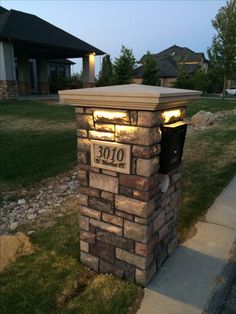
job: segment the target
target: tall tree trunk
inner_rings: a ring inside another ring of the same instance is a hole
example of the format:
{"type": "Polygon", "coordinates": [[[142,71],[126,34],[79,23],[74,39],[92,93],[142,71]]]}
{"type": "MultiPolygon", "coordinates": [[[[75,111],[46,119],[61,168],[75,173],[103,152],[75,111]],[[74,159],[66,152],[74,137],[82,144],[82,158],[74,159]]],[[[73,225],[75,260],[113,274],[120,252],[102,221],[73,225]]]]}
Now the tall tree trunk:
{"type": "Polygon", "coordinates": [[[224,99],[225,92],[227,85],[227,78],[228,77],[224,76],[224,80],[223,91],[223,97],[224,99]]]}

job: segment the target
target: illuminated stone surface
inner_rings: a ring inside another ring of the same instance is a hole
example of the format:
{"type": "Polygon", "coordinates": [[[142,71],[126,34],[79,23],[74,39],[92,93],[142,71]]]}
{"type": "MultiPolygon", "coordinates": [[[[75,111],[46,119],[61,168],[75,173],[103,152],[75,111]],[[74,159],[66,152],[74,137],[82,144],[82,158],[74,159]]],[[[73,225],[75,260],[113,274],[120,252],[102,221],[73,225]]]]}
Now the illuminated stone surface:
{"type": "Polygon", "coordinates": [[[111,110],[95,110],[93,114],[94,120],[97,123],[106,123],[125,124],[129,124],[130,121],[128,112],[126,111],[121,111],[115,110],[117,111],[111,110]]]}
{"type": "Polygon", "coordinates": [[[114,133],[105,132],[95,131],[89,131],[89,138],[93,139],[102,140],[106,141],[107,140],[113,141],[114,139],[114,133]]]}
{"type": "Polygon", "coordinates": [[[127,143],[134,144],[144,145],[146,146],[154,144],[159,143],[161,139],[161,132],[159,127],[148,128],[132,126],[128,126],[116,125],[115,130],[115,138],[117,142],[127,143]]]}
{"type": "Polygon", "coordinates": [[[115,131],[115,127],[114,124],[97,124],[96,122],[95,127],[95,129],[99,131],[109,132],[113,132],[115,131]]]}
{"type": "Polygon", "coordinates": [[[94,129],[94,124],[93,117],[94,116],[90,115],[77,114],[76,118],[77,128],[80,129],[94,129]]]}
{"type": "Polygon", "coordinates": [[[153,112],[145,111],[139,111],[138,114],[138,125],[141,126],[152,127],[150,126],[160,125],[164,123],[164,120],[160,111],[153,112]]]}
{"type": "Polygon", "coordinates": [[[88,132],[87,130],[79,129],[77,131],[77,135],[78,137],[82,137],[87,138],[88,132]]]}

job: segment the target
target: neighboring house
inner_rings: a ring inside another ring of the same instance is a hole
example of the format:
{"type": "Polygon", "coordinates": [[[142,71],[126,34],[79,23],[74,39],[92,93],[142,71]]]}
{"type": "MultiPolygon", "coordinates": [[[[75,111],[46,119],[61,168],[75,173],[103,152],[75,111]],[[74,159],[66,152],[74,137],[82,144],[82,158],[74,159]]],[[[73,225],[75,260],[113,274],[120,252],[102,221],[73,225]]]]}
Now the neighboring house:
{"type": "MultiPolygon", "coordinates": [[[[181,47],[174,45],[156,54],[152,54],[157,62],[158,68],[159,70],[160,86],[171,87],[176,80],[181,70],[188,74],[191,74],[195,72],[200,68],[207,71],[208,67],[209,61],[205,58],[204,53],[197,53],[185,47],[181,47]]],[[[135,74],[132,82],[142,84],[142,78],[143,66],[146,60],[146,54],[139,61],[140,66],[135,69],[135,74]]]]}
{"type": "Polygon", "coordinates": [[[102,55],[106,53],[72,35],[64,31],[34,15],[14,10],[9,11],[0,6],[0,99],[6,99],[15,98],[19,95],[29,95],[33,93],[44,94],[49,94],[49,83],[57,80],[60,76],[65,78],[70,76],[70,67],[73,63],[66,58],[83,58],[83,78],[84,86],[94,86],[95,82],[95,55],[102,55]]]}

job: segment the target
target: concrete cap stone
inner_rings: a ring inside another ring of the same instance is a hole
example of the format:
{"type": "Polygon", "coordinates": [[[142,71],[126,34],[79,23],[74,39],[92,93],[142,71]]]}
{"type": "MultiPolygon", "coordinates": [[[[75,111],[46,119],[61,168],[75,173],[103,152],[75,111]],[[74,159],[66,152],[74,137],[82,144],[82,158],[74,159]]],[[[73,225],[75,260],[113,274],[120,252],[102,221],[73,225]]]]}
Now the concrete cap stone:
{"type": "Polygon", "coordinates": [[[199,99],[202,93],[201,91],[152,86],[133,84],[129,84],[127,85],[121,85],[101,87],[59,91],[60,102],[76,106],[82,106],[98,108],[146,110],[152,111],[161,109],[178,107],[186,105],[194,100],[199,99]]]}

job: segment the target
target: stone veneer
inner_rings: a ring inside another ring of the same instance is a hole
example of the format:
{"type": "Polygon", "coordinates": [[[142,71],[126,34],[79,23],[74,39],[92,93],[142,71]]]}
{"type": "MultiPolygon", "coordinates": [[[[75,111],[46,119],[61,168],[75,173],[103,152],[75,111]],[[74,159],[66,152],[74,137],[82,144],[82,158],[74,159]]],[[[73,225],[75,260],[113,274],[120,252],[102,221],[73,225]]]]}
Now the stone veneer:
{"type": "Polygon", "coordinates": [[[0,80],[0,100],[3,99],[3,100],[6,99],[6,100],[15,99],[18,97],[18,92],[17,83],[16,81],[4,80],[0,80]]]}
{"type": "Polygon", "coordinates": [[[47,82],[42,82],[38,81],[38,93],[44,95],[50,94],[49,93],[49,83],[47,82]]]}
{"type": "Polygon", "coordinates": [[[31,82],[25,81],[17,81],[18,89],[19,96],[20,95],[30,95],[32,91],[31,82]]]}
{"type": "MultiPolygon", "coordinates": [[[[170,185],[165,193],[161,193],[161,184],[164,175],[159,173],[159,156],[161,149],[160,143],[161,139],[161,127],[164,123],[161,110],[157,111],[123,110],[125,116],[117,120],[112,118],[94,117],[93,112],[100,108],[91,108],[78,106],[76,110],[78,155],[78,172],[80,185],[79,189],[80,217],[80,240],[81,262],[97,272],[108,273],[113,273],[121,277],[133,280],[142,285],[146,285],[167,257],[177,245],[177,233],[176,228],[179,210],[179,205],[181,189],[181,176],[179,168],[168,174],[170,178],[170,185]],[[123,174],[91,167],[90,162],[90,139],[96,139],[121,143],[131,145],[131,174],[123,174]]],[[[181,117],[171,121],[182,120],[185,114],[185,107],[181,107],[181,117]]],[[[101,107],[102,111],[107,110],[101,107]]]]}

